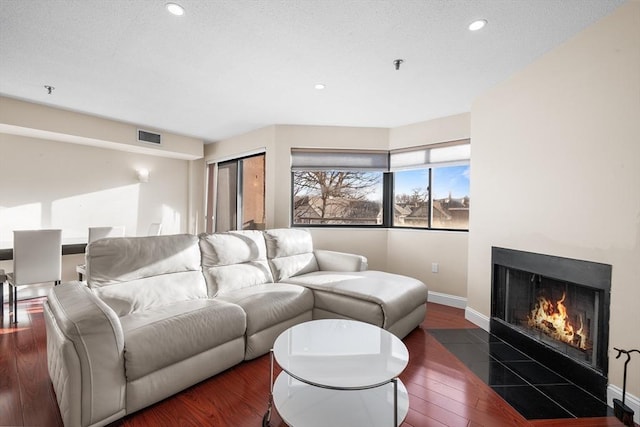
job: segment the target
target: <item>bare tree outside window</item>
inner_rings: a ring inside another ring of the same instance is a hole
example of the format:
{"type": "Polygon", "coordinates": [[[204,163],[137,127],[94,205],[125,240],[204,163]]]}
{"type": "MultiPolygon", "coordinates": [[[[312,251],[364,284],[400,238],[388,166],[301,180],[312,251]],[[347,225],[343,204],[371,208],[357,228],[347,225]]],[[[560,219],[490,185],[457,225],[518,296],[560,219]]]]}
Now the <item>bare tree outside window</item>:
{"type": "Polygon", "coordinates": [[[293,173],[293,192],[294,214],[293,221],[295,225],[308,224],[347,224],[351,225],[382,224],[382,172],[332,171],[297,171],[293,173]]]}

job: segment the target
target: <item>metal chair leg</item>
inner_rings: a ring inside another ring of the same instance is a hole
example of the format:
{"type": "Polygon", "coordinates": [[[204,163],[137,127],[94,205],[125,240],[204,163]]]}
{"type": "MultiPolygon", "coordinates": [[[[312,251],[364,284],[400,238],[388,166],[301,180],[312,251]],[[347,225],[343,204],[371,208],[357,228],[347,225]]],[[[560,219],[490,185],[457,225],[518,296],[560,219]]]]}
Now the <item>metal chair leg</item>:
{"type": "Polygon", "coordinates": [[[10,322],[10,323],[18,324],[17,315],[17,286],[13,285],[9,282],[9,294],[10,322]]]}

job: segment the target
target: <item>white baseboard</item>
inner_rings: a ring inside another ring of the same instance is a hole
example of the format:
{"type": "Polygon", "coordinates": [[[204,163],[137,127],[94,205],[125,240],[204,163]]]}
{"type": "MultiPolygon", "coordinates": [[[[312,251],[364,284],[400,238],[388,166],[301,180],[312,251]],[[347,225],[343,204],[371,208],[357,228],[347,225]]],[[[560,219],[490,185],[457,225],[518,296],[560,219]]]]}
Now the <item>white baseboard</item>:
{"type": "Polygon", "coordinates": [[[475,324],[486,331],[490,331],[490,321],[489,317],[469,307],[465,307],[465,319],[466,319],[475,324]]]}
{"type": "Polygon", "coordinates": [[[466,319],[475,324],[486,331],[489,331],[489,318],[481,313],[467,306],[467,298],[438,292],[429,291],[428,296],[428,301],[434,303],[440,304],[465,310],[465,319],[466,319]]]}
{"type": "Polygon", "coordinates": [[[437,292],[429,291],[428,294],[428,301],[434,303],[440,304],[461,309],[465,309],[467,304],[467,299],[463,297],[447,294],[437,292]]]}
{"type": "MultiPolygon", "coordinates": [[[[625,405],[632,409],[634,412],[634,422],[640,424],[640,398],[631,394],[627,392],[625,399],[625,405]]],[[[620,387],[610,384],[609,384],[607,388],[607,402],[608,406],[613,407],[613,400],[614,398],[622,401],[622,390],[620,387]]]]}

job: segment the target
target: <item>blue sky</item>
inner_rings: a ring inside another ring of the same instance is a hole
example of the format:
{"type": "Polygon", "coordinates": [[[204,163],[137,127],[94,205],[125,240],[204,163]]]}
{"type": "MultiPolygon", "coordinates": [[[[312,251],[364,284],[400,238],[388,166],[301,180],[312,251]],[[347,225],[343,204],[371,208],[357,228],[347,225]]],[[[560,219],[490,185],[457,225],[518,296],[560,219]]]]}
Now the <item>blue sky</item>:
{"type": "MultiPolygon", "coordinates": [[[[433,169],[433,185],[434,199],[439,199],[447,197],[450,191],[453,198],[460,198],[469,195],[469,165],[462,166],[442,167],[433,169]]],[[[414,188],[426,189],[428,182],[428,170],[408,170],[404,171],[395,172],[394,177],[395,194],[411,194],[414,188]]]]}

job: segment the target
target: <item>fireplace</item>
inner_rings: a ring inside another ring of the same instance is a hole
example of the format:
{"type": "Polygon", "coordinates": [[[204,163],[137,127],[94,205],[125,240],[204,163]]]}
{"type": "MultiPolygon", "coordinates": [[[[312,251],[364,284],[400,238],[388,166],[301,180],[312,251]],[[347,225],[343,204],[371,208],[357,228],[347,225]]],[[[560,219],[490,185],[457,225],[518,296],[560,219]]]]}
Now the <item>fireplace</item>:
{"type": "Polygon", "coordinates": [[[491,332],[528,354],[539,362],[556,371],[600,398],[606,399],[609,307],[611,275],[611,265],[501,248],[492,247],[492,297],[491,332]]]}

